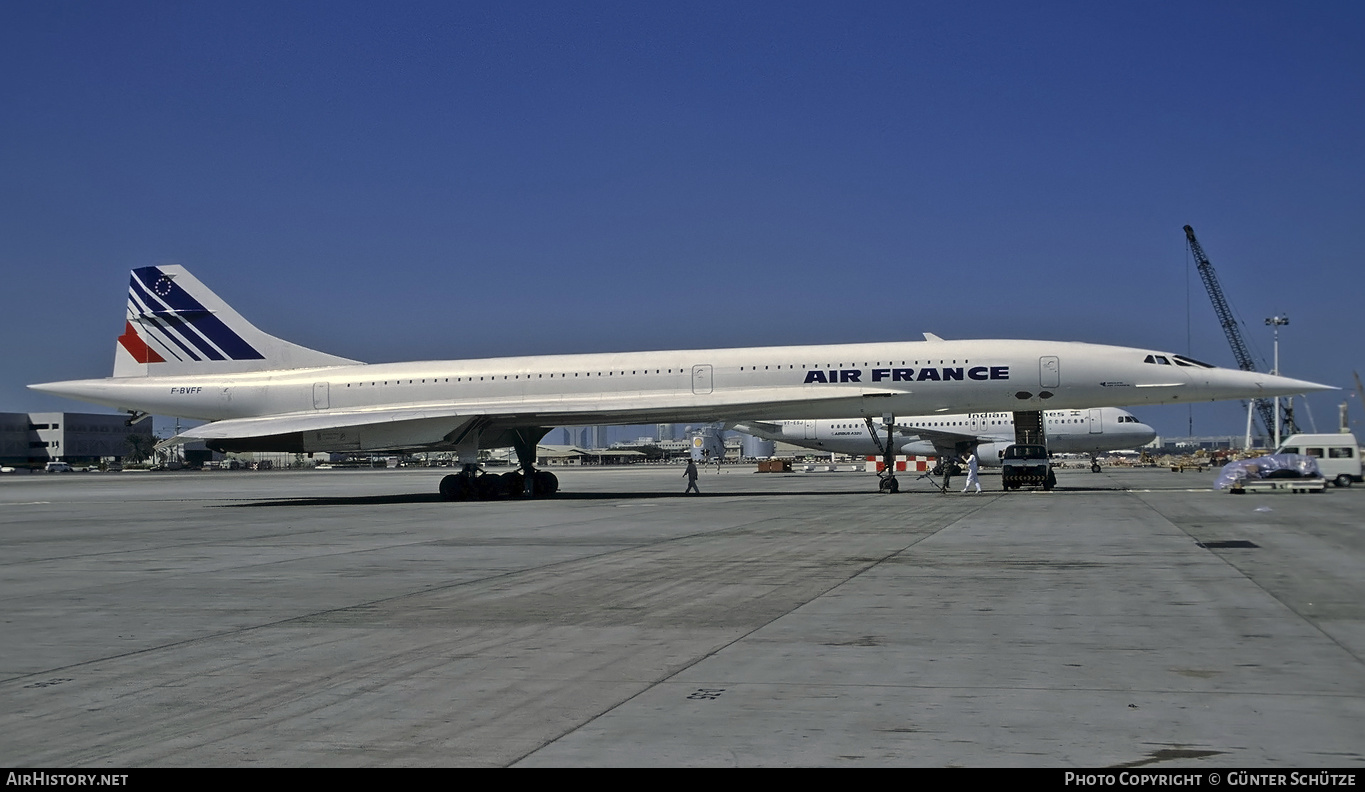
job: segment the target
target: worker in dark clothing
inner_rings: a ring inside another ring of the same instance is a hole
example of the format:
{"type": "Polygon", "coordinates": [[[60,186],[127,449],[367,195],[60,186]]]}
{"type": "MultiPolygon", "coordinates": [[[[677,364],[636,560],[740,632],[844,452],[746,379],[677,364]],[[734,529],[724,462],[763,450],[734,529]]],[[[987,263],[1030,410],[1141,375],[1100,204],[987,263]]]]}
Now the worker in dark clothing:
{"type": "Polygon", "coordinates": [[[941,488],[941,492],[947,492],[951,484],[951,477],[960,471],[957,465],[957,457],[953,454],[942,459],[942,463],[943,483],[941,488]]]}
{"type": "Polygon", "coordinates": [[[687,477],[689,482],[684,494],[695,492],[700,495],[700,491],[697,485],[698,471],[695,460],[689,458],[684,475],[687,477]]]}

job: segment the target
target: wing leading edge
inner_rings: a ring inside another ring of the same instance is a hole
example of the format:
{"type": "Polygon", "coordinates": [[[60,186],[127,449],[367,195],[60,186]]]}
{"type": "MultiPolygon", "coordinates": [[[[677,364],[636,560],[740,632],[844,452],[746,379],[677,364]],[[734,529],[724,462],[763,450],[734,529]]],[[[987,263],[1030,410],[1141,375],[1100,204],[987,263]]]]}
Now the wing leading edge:
{"type": "MultiPolygon", "coordinates": [[[[813,400],[809,393],[775,394],[772,390],[758,389],[751,391],[727,391],[725,405],[708,404],[704,396],[687,405],[643,405],[638,395],[575,397],[543,401],[505,400],[404,406],[400,408],[303,412],[219,421],[185,430],[173,442],[201,440],[216,448],[306,452],[361,450],[440,450],[468,441],[469,429],[479,429],[479,447],[499,447],[496,438],[509,428],[566,425],[652,423],[660,420],[710,422],[751,411],[769,411],[797,401],[808,411],[813,400]]],[[[861,387],[857,392],[818,397],[818,412],[835,411],[880,413],[874,400],[902,392],[861,387]],[[872,409],[863,410],[867,399],[872,399],[872,409]]]]}

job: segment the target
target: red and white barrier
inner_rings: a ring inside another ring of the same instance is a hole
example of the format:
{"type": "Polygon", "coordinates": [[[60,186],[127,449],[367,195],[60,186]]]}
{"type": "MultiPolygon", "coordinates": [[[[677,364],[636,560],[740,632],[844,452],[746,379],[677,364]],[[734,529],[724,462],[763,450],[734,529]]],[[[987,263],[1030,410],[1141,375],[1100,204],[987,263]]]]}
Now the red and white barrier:
{"type": "MultiPolygon", "coordinates": [[[[936,458],[932,456],[916,456],[896,455],[895,460],[895,472],[926,472],[934,465],[936,458]]],[[[881,473],[885,467],[881,456],[869,456],[865,458],[867,463],[866,472],[872,472],[881,473]]]]}

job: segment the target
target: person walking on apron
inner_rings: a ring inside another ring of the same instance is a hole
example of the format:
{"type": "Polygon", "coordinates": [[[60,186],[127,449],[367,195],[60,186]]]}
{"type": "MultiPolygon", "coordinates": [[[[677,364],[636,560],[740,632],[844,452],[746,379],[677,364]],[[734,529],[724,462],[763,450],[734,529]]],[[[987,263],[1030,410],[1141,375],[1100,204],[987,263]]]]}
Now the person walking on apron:
{"type": "Polygon", "coordinates": [[[697,485],[698,471],[695,460],[689,459],[687,465],[684,475],[687,477],[689,482],[684,494],[695,492],[700,495],[700,491],[697,485]]]}
{"type": "Polygon", "coordinates": [[[975,485],[975,493],[981,493],[981,486],[978,479],[979,465],[979,461],[974,448],[969,453],[965,461],[967,466],[967,478],[962,493],[966,493],[971,486],[975,485]]]}

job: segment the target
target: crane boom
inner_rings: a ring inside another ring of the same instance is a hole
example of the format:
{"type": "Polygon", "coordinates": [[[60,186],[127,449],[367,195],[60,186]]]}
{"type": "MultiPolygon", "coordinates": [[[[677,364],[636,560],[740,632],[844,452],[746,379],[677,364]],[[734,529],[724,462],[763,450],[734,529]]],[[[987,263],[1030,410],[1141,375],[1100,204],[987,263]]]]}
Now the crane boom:
{"type": "MultiPolygon", "coordinates": [[[[1256,371],[1256,366],[1219,284],[1212,265],[1199,243],[1191,226],[1185,225],[1184,230],[1202,280],[1213,304],[1215,312],[1227,338],[1240,369],[1246,371],[1256,371]]],[[[1256,408],[1268,436],[1273,435],[1275,423],[1274,409],[1268,400],[1256,400],[1256,408]]]]}

